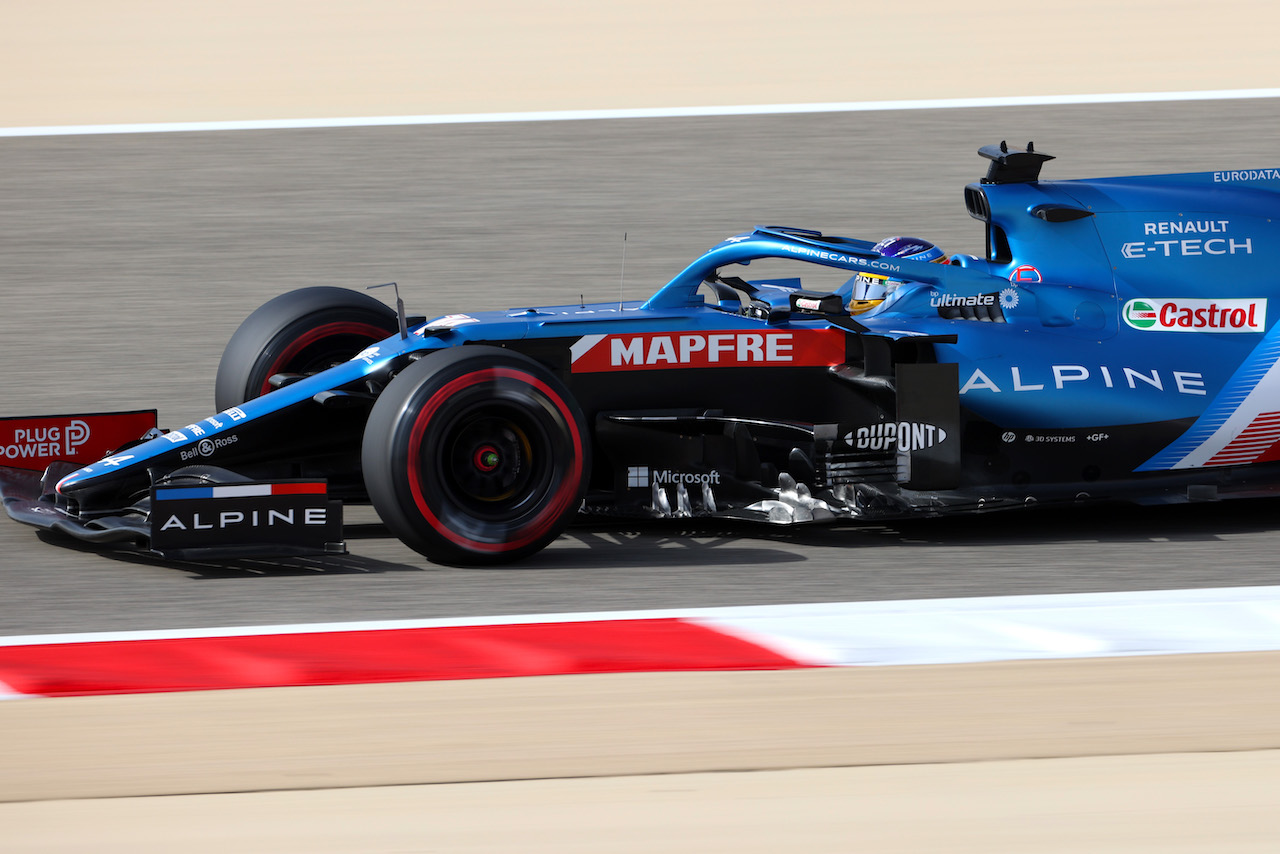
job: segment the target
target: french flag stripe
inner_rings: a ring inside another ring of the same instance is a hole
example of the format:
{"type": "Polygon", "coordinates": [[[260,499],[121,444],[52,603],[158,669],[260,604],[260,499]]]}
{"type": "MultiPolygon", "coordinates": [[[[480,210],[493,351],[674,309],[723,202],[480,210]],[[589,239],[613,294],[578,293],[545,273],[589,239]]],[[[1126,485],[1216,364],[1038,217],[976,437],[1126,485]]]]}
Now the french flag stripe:
{"type": "Polygon", "coordinates": [[[305,483],[279,483],[271,484],[271,494],[275,495],[292,494],[325,494],[327,487],[324,482],[307,482],[305,483]]]}
{"type": "Polygon", "coordinates": [[[159,489],[156,493],[156,500],[181,500],[256,497],[277,495],[322,494],[326,492],[326,484],[322,482],[302,482],[298,483],[260,483],[159,489]]]}

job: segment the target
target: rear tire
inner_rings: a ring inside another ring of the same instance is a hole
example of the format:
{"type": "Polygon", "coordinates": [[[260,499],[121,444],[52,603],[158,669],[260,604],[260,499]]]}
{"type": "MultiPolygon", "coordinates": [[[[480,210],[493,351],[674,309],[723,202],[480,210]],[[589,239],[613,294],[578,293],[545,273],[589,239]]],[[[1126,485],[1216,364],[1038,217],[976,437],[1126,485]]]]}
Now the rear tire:
{"type": "Polygon", "coordinates": [[[399,329],[396,312],[367,294],[336,287],[312,287],[288,292],[272,299],[250,314],[233,335],[225,349],[219,365],[215,385],[215,406],[220,412],[271,391],[268,379],[278,373],[310,374],[350,359],[371,344],[389,337],[399,329]]]}
{"type": "Polygon", "coordinates": [[[367,423],[362,446],[363,473],[370,501],[393,534],[434,562],[453,565],[477,565],[509,562],[531,555],[555,539],[578,509],[588,481],[588,435],[582,414],[564,387],[548,369],[532,359],[499,348],[474,345],[445,350],[424,357],[400,373],[376,401],[367,423]]]}

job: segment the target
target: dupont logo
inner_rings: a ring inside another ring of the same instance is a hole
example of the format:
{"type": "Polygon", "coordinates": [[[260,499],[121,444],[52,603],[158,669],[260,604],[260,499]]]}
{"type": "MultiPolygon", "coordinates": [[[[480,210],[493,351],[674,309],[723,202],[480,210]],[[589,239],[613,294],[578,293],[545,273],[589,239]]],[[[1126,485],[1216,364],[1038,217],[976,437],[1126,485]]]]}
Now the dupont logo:
{"type": "Polygon", "coordinates": [[[1217,332],[1256,333],[1265,331],[1267,301],[1263,299],[1161,299],[1148,298],[1130,300],[1124,306],[1122,315],[1127,325],[1135,329],[1147,331],[1217,332]]]}
{"type": "Polygon", "coordinates": [[[860,427],[844,436],[846,443],[860,450],[882,451],[889,450],[908,452],[927,449],[946,440],[948,434],[944,429],[932,424],[917,422],[887,422],[879,424],[860,427]]]}

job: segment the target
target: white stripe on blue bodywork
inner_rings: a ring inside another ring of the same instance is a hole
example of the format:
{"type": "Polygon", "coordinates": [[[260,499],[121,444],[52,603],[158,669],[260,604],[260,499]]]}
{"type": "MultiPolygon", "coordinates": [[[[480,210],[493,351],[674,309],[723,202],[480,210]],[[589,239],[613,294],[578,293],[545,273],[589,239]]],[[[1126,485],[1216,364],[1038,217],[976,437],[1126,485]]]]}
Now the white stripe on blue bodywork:
{"type": "MultiPolygon", "coordinates": [[[[1261,386],[1271,387],[1280,381],[1280,374],[1273,374],[1270,382],[1264,384],[1263,380],[1276,369],[1280,354],[1280,323],[1273,325],[1261,343],[1239,367],[1216,397],[1196,421],[1181,437],[1134,470],[1137,471],[1157,471],[1194,467],[1204,463],[1200,458],[1208,459],[1212,454],[1195,454],[1210,442],[1261,386]]],[[[1251,422],[1256,412],[1249,415],[1234,433],[1211,449],[1215,453],[1251,422]]]]}

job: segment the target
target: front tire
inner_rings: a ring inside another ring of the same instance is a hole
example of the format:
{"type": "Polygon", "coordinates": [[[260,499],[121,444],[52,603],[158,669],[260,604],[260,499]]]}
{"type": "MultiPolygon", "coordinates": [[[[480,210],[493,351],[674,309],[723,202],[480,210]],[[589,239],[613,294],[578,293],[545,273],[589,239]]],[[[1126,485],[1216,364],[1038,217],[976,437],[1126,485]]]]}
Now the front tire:
{"type": "Polygon", "coordinates": [[[476,345],[430,353],[400,373],[376,401],[366,427],[362,448],[364,479],[371,502],[392,533],[434,562],[455,565],[474,565],[510,562],[533,554],[555,539],[579,507],[588,479],[588,435],[582,414],[562,384],[548,369],[530,358],[498,348],[476,345]]]}
{"type": "Polygon", "coordinates": [[[367,294],[336,287],[313,287],[288,292],[274,298],[249,315],[233,335],[225,349],[218,370],[215,385],[215,405],[220,412],[271,391],[269,380],[273,375],[286,373],[307,374],[316,372],[352,358],[371,344],[389,337],[399,329],[396,312],[367,294]]]}

